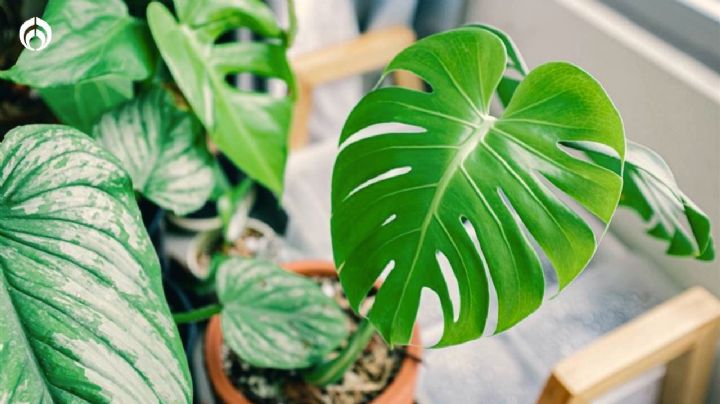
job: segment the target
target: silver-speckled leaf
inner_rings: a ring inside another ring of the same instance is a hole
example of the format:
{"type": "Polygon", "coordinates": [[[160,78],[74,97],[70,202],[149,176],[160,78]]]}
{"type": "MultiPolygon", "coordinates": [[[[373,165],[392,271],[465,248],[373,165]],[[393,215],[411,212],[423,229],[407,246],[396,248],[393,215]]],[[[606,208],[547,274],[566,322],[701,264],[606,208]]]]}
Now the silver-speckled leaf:
{"type": "Polygon", "coordinates": [[[346,338],[348,330],[345,316],[337,304],[322,292],[318,285],[311,280],[285,271],[270,262],[240,258],[230,258],[219,266],[217,278],[217,289],[219,298],[223,306],[221,320],[225,343],[245,361],[255,366],[288,369],[308,367],[320,361],[346,338]]]}
{"type": "Polygon", "coordinates": [[[180,340],[163,295],[158,261],[148,238],[135,203],[129,178],[114,158],[95,144],[89,137],[69,127],[56,125],[30,125],[11,130],[0,145],[0,402],[168,402],[191,402],[190,379],[180,340]]]}
{"type": "Polygon", "coordinates": [[[156,204],[179,215],[191,212],[199,208],[207,201],[213,188],[212,157],[208,152],[200,132],[201,127],[189,112],[182,111],[175,106],[172,95],[163,89],[157,88],[105,114],[93,129],[93,135],[103,146],[117,157],[132,177],[134,188],[156,204]]]}

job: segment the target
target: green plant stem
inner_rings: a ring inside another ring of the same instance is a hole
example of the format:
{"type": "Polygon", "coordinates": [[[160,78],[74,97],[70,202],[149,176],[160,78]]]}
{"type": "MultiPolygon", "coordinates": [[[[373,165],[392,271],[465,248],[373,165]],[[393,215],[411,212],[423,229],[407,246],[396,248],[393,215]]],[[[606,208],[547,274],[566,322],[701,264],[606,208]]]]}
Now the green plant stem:
{"type": "Polygon", "coordinates": [[[306,371],[303,375],[305,380],[310,383],[319,386],[323,386],[340,380],[348,369],[357,359],[364,350],[375,332],[375,329],[367,319],[363,319],[358,326],[358,330],[351,336],[347,345],[339,354],[336,358],[319,364],[306,371]]]}
{"type": "Polygon", "coordinates": [[[173,318],[176,324],[182,324],[186,323],[202,321],[208,319],[212,316],[218,313],[222,310],[222,306],[219,304],[211,304],[194,310],[178,313],[173,313],[173,318]]]}

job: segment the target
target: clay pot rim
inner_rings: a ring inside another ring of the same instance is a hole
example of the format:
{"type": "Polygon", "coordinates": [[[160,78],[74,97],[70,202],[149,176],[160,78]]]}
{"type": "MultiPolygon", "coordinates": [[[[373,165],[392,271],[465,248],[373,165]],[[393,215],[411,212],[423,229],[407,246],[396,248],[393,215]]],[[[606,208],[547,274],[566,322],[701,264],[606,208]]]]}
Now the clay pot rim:
{"type": "MultiPolygon", "coordinates": [[[[251,403],[232,383],[224,371],[220,351],[223,341],[220,315],[214,315],[209,321],[205,337],[205,360],[209,378],[214,390],[225,403],[242,404],[247,404],[251,403]]],[[[419,359],[422,354],[422,347],[419,340],[419,329],[416,324],[410,345],[407,346],[407,352],[399,370],[392,381],[372,403],[377,404],[384,404],[412,402],[419,364],[419,359]],[[405,395],[408,400],[401,400],[405,395]]],[[[285,269],[306,276],[336,276],[335,267],[331,262],[316,260],[306,260],[287,263],[281,266],[285,269]]]]}

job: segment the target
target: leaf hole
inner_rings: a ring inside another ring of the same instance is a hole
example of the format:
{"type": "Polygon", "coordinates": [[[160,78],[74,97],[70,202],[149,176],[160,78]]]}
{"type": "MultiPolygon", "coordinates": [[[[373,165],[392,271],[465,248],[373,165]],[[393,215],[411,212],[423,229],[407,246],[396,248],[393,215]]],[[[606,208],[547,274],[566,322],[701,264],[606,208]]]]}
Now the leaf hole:
{"type": "Polygon", "coordinates": [[[339,151],[340,152],[346,147],[356,142],[376,136],[391,134],[417,134],[426,133],[426,129],[419,126],[406,124],[398,122],[391,122],[387,123],[379,123],[368,126],[353,134],[344,141],[341,145],[339,151]]]}
{"type": "Polygon", "coordinates": [[[444,316],[441,307],[441,302],[437,293],[432,289],[428,287],[421,288],[420,302],[418,308],[418,312],[423,312],[422,316],[426,323],[419,325],[422,327],[423,343],[424,346],[434,346],[440,341],[444,332],[444,316]]]}
{"type": "Polygon", "coordinates": [[[590,162],[595,164],[590,156],[588,156],[588,152],[601,156],[609,163],[609,169],[619,175],[621,174],[621,163],[619,154],[613,149],[607,145],[595,142],[587,141],[564,141],[557,143],[558,148],[562,151],[574,158],[583,161],[590,162]]]}
{"type": "Polygon", "coordinates": [[[435,255],[438,265],[443,277],[445,285],[447,285],[448,293],[450,297],[451,306],[453,317],[453,322],[457,322],[459,318],[461,301],[459,291],[459,284],[448,258],[440,251],[436,251],[435,255]]]}
{"type": "Polygon", "coordinates": [[[389,224],[394,221],[397,217],[397,215],[396,214],[392,214],[387,218],[385,220],[381,225],[381,227],[383,227],[389,224]]]}
{"type": "Polygon", "coordinates": [[[461,216],[460,221],[466,233],[475,247],[476,252],[480,258],[485,276],[488,286],[488,311],[485,325],[483,333],[484,336],[490,336],[494,335],[498,322],[498,298],[493,279],[489,271],[489,268],[475,228],[468,218],[461,216]]]}
{"type": "Polygon", "coordinates": [[[391,169],[379,175],[364,182],[353,189],[345,198],[346,200],[351,197],[358,192],[370,186],[379,182],[383,181],[409,173],[413,168],[409,166],[405,166],[391,169]]]}
{"type": "Polygon", "coordinates": [[[559,198],[562,203],[566,205],[584,221],[589,225],[595,237],[595,239],[600,241],[606,229],[606,225],[596,216],[588,210],[581,204],[558,187],[540,172],[535,172],[534,176],[537,180],[551,191],[555,196],[559,198]]]}
{"type": "Polygon", "coordinates": [[[391,71],[386,77],[384,83],[390,80],[394,86],[400,87],[420,92],[431,93],[434,91],[430,83],[415,73],[411,71],[403,69],[397,69],[391,71]]]}
{"type": "Polygon", "coordinates": [[[543,273],[544,287],[544,301],[550,296],[554,296],[558,291],[558,281],[557,274],[549,259],[537,241],[530,232],[505,193],[501,188],[498,188],[498,193],[503,203],[510,212],[520,230],[531,245],[535,253],[539,257],[543,273]]]}

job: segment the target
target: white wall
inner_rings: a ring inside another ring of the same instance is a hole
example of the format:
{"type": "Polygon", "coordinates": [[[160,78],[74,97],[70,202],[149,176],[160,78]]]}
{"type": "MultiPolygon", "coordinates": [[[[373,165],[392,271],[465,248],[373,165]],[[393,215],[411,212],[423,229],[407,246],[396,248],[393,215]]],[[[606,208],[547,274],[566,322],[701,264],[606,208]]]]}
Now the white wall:
{"type": "MultiPolygon", "coordinates": [[[[673,169],[680,185],[695,202],[711,216],[716,241],[720,238],[720,77],[714,72],[659,40],[607,7],[592,0],[471,0],[468,9],[468,22],[482,22],[494,25],[509,33],[523,53],[530,67],[554,60],[568,60],[587,70],[602,83],[621,112],[629,138],[652,147],[662,155],[673,169]]],[[[622,211],[615,219],[613,229],[625,243],[648,255],[682,285],[700,284],[720,295],[720,261],[709,263],[667,257],[663,254],[665,245],[648,238],[643,232],[642,223],[632,214],[622,211]]]]}

